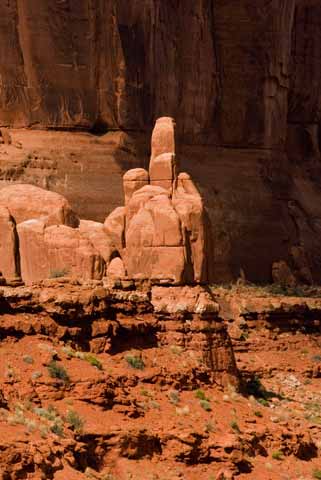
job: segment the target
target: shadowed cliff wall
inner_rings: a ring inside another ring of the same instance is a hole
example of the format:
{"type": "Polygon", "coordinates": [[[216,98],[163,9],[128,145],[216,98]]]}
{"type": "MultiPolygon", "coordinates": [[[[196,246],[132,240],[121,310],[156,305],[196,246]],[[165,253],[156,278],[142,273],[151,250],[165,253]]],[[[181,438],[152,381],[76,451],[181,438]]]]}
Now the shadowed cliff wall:
{"type": "Polygon", "coordinates": [[[0,3],[0,126],[82,130],[110,134],[86,141],[81,137],[82,149],[76,148],[77,136],[68,145],[42,140],[32,136],[32,142],[19,132],[23,152],[0,152],[0,181],[3,185],[11,181],[28,181],[64,193],[83,216],[100,220],[121,201],[120,176],[129,167],[144,166],[149,153],[146,141],[157,116],[172,115],[177,121],[182,168],[192,173],[203,193],[211,218],[214,247],[212,260],[213,280],[227,280],[237,277],[241,267],[250,280],[270,281],[272,262],[283,258],[291,262],[290,250],[294,246],[302,246],[316,281],[321,281],[319,245],[321,238],[320,166],[321,42],[321,5],[315,0],[143,0],[10,0],[0,3]],[[119,130],[126,132],[126,142],[119,141],[119,130]],[[37,158],[25,164],[30,151],[37,158]],[[50,161],[43,168],[43,157],[48,157],[50,161]]]}

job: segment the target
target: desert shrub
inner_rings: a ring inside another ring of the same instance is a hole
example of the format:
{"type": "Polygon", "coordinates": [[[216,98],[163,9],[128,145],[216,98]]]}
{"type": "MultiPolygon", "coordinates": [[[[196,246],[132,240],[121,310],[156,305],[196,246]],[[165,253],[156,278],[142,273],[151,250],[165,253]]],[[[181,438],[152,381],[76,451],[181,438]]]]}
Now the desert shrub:
{"type": "Polygon", "coordinates": [[[146,390],[143,386],[140,391],[140,394],[143,396],[150,397],[154,396],[153,395],[150,391],[146,390]]]}
{"type": "Polygon", "coordinates": [[[23,357],[23,361],[27,364],[33,364],[34,362],[33,357],[29,355],[24,355],[23,357]]]}
{"type": "Polygon", "coordinates": [[[63,437],[64,435],[63,423],[62,423],[61,419],[57,419],[50,428],[51,432],[55,434],[60,437],[63,437]]]}
{"type": "Polygon", "coordinates": [[[315,355],[312,357],[312,361],[318,363],[320,363],[321,361],[321,355],[317,354],[319,355],[315,355]]]}
{"type": "Polygon", "coordinates": [[[255,410],[254,415],[261,418],[262,416],[263,418],[263,415],[261,411],[256,411],[255,410]]]}
{"type": "Polygon", "coordinates": [[[272,454],[272,458],[276,460],[283,460],[284,457],[282,452],[278,450],[276,452],[275,450],[272,454]]]}
{"type": "Polygon", "coordinates": [[[34,381],[35,380],[39,378],[42,377],[42,372],[38,371],[36,371],[32,373],[31,377],[34,381]]]}
{"type": "Polygon", "coordinates": [[[66,418],[66,422],[72,426],[75,432],[80,433],[83,431],[84,423],[84,421],[77,412],[71,410],[67,412],[66,418]]]}
{"type": "Polygon", "coordinates": [[[102,364],[94,355],[90,354],[85,354],[84,356],[84,360],[88,362],[91,365],[95,367],[100,370],[103,370],[103,368],[102,364]]]}
{"type": "Polygon", "coordinates": [[[195,391],[195,397],[201,400],[207,400],[206,397],[205,392],[203,390],[199,389],[195,391]]]}
{"type": "Polygon", "coordinates": [[[205,432],[210,433],[215,431],[215,426],[213,422],[209,421],[208,421],[205,426],[205,432]]]}
{"type": "Polygon", "coordinates": [[[169,399],[172,404],[176,405],[180,402],[179,393],[177,390],[170,390],[168,394],[169,399]]]}
{"type": "Polygon", "coordinates": [[[142,370],[146,367],[142,358],[134,355],[127,355],[126,358],[127,363],[133,368],[135,369],[142,370]]]}
{"type": "Polygon", "coordinates": [[[241,333],[239,339],[241,341],[245,341],[247,340],[249,336],[249,332],[247,331],[245,331],[241,333]]]}
{"type": "Polygon", "coordinates": [[[49,405],[48,408],[39,407],[35,407],[34,409],[34,413],[41,417],[46,419],[50,421],[55,421],[57,418],[58,414],[56,410],[53,406],[49,405]]]}
{"type": "Polygon", "coordinates": [[[206,411],[211,411],[211,406],[208,400],[204,399],[206,400],[200,400],[200,406],[206,411]]]}
{"type": "Polygon", "coordinates": [[[34,420],[28,419],[26,419],[25,423],[26,429],[27,427],[28,432],[34,432],[37,428],[37,424],[34,420]]]}
{"type": "Polygon", "coordinates": [[[235,432],[240,433],[240,429],[238,424],[236,420],[232,420],[230,424],[231,427],[235,432]]]}
{"type": "Polygon", "coordinates": [[[45,425],[40,425],[39,428],[40,435],[43,439],[47,438],[47,436],[49,432],[49,430],[47,426],[45,425]]]}
{"type": "Polygon", "coordinates": [[[71,347],[70,346],[66,346],[62,348],[62,351],[66,354],[68,358],[78,358],[82,360],[86,361],[92,365],[93,366],[100,370],[104,370],[101,362],[93,355],[89,353],[80,352],[75,350],[71,347]]]}
{"type": "Polygon", "coordinates": [[[52,378],[55,378],[61,380],[65,383],[69,383],[70,379],[68,374],[64,367],[53,360],[47,366],[49,374],[52,378]]]}
{"type": "Polygon", "coordinates": [[[8,423],[12,425],[25,425],[26,421],[26,418],[24,412],[19,408],[15,408],[15,412],[13,415],[9,415],[7,418],[8,423]]]}
{"type": "Polygon", "coordinates": [[[320,480],[321,480],[321,470],[319,469],[317,469],[313,471],[313,478],[320,480]]]}

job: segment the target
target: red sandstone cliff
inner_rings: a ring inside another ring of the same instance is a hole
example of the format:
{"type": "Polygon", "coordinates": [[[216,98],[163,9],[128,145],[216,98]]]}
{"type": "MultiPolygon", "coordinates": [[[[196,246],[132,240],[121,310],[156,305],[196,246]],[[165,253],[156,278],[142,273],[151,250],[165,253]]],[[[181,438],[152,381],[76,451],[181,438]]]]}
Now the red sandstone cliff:
{"type": "Polygon", "coordinates": [[[13,146],[0,146],[0,186],[13,180],[34,183],[66,195],[74,208],[87,218],[101,220],[121,201],[121,174],[130,167],[144,167],[149,153],[146,143],[155,119],[160,116],[174,116],[177,121],[183,168],[193,175],[209,209],[213,237],[212,280],[225,280],[237,277],[241,267],[250,280],[270,280],[272,262],[284,259],[299,271],[304,263],[311,269],[314,281],[320,281],[321,204],[320,199],[320,113],[321,83],[320,79],[321,5],[317,0],[230,0],[132,0],[79,0],[75,2],[56,0],[11,0],[0,3],[0,124],[16,128],[23,127],[65,129],[83,129],[87,131],[126,131],[99,137],[71,134],[12,132],[13,146]],[[293,247],[305,250],[299,255],[293,255],[293,247]]]}

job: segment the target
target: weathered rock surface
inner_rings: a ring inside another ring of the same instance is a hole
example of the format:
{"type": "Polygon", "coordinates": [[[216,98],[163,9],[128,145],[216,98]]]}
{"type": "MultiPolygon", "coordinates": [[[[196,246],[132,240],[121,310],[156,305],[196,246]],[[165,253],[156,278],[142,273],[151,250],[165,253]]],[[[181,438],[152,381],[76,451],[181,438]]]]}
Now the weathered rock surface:
{"type": "Polygon", "coordinates": [[[124,177],[125,207],[117,207],[105,220],[104,224],[89,220],[80,220],[72,210],[66,199],[60,195],[28,184],[19,184],[4,188],[0,192],[0,266],[3,273],[10,281],[21,276],[22,280],[29,284],[53,277],[70,275],[81,280],[99,280],[106,274],[112,279],[144,279],[175,284],[206,282],[208,278],[206,258],[207,252],[205,212],[202,199],[190,177],[186,173],[177,177],[176,164],[173,152],[165,152],[169,148],[175,150],[174,135],[174,122],[168,118],[157,120],[152,137],[153,141],[149,175],[145,169],[130,169],[124,177]]]}
{"type": "Polygon", "coordinates": [[[21,275],[23,280],[27,284],[49,278],[69,275],[75,278],[84,279],[101,279],[105,271],[105,263],[103,258],[88,239],[79,230],[63,225],[55,225],[47,227],[42,220],[29,220],[19,224],[17,228],[20,246],[21,270],[21,275]]]}
{"type": "Polygon", "coordinates": [[[137,169],[132,169],[127,171],[123,177],[123,185],[125,201],[125,205],[128,204],[132,196],[136,191],[149,184],[149,177],[148,173],[145,169],[139,168],[135,168],[137,169]]]}
{"type": "MultiPolygon", "coordinates": [[[[0,221],[1,225],[0,232],[0,268],[4,275],[9,279],[13,279],[20,276],[21,272],[20,257],[21,251],[21,247],[17,230],[17,225],[26,221],[29,228],[34,225],[34,232],[38,233],[51,225],[70,225],[70,227],[77,227],[79,223],[79,219],[72,210],[67,200],[59,194],[41,189],[31,185],[14,185],[0,190],[0,221]]],[[[39,272],[45,269],[41,255],[42,246],[39,242],[35,245],[31,242],[36,239],[34,235],[25,246],[26,257],[23,256],[22,262],[29,262],[35,269],[39,268],[39,272]],[[37,268],[37,260],[39,260],[39,264],[37,268]]],[[[30,274],[27,279],[30,280],[30,274]]]]}
{"type": "Polygon", "coordinates": [[[146,168],[149,153],[148,140],[156,117],[173,116],[177,121],[178,142],[175,154],[181,158],[182,168],[190,173],[201,192],[210,216],[213,241],[210,274],[213,281],[236,279],[242,267],[248,279],[255,281],[270,281],[273,262],[283,260],[289,263],[292,248],[303,248],[313,282],[320,282],[320,169],[320,60],[318,54],[320,43],[321,7],[316,0],[272,0],[268,2],[249,0],[226,2],[222,0],[197,0],[187,7],[184,0],[173,2],[111,0],[108,5],[81,0],[71,6],[65,2],[35,0],[30,6],[14,1],[1,5],[0,126],[71,129],[108,133],[99,137],[85,133],[26,130],[3,131],[0,149],[0,186],[15,182],[33,183],[64,194],[82,217],[103,222],[107,214],[120,204],[122,175],[129,168],[146,168]]]}
{"type": "Polygon", "coordinates": [[[216,288],[211,291],[200,286],[143,288],[141,283],[129,290],[104,288],[103,282],[91,281],[82,284],[64,278],[47,280],[37,287],[0,288],[0,475],[10,480],[19,478],[69,480],[117,478],[139,480],[147,475],[161,478],[165,475],[171,480],[209,478],[220,480],[242,478],[250,480],[261,478],[276,480],[294,470],[307,479],[319,470],[321,431],[319,420],[320,394],[319,341],[321,302],[319,288],[317,298],[272,296],[262,297],[263,292],[256,286],[233,289],[216,288]],[[233,347],[222,315],[227,303],[239,308],[229,318],[229,329],[232,333],[233,347]],[[240,377],[235,365],[234,350],[241,370],[244,390],[237,391],[240,377]],[[234,335],[234,323],[242,327],[242,337],[234,335]],[[314,327],[310,334],[296,320],[302,316],[305,328],[314,327]]]}
{"type": "Polygon", "coordinates": [[[185,173],[178,174],[175,153],[175,124],[172,118],[165,117],[157,120],[152,135],[149,174],[143,169],[129,170],[124,177],[125,209],[117,209],[105,219],[105,230],[114,241],[114,248],[119,250],[126,270],[130,278],[145,278],[157,281],[178,284],[208,281],[207,256],[209,252],[208,237],[210,233],[206,219],[206,213],[201,196],[189,175],[185,173]]]}

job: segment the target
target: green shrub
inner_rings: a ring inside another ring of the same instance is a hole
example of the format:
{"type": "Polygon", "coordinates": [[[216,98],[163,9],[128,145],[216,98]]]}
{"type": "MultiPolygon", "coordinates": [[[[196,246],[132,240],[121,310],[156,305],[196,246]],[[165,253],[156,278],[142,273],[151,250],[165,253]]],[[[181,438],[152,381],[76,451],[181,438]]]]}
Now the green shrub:
{"type": "Polygon", "coordinates": [[[67,412],[66,419],[67,423],[71,425],[73,428],[75,432],[80,433],[83,431],[84,424],[84,420],[80,417],[78,413],[72,410],[71,410],[67,412]]]}
{"type": "Polygon", "coordinates": [[[240,433],[240,429],[238,424],[236,420],[232,420],[230,424],[231,427],[235,432],[240,433]]]}
{"type": "Polygon", "coordinates": [[[70,382],[70,380],[69,376],[67,372],[63,366],[58,364],[57,362],[53,360],[47,366],[49,374],[52,378],[55,378],[61,380],[66,384],[70,382]]]}
{"type": "Polygon", "coordinates": [[[85,354],[84,356],[84,360],[88,362],[91,365],[95,367],[100,370],[103,370],[103,368],[102,364],[94,355],[90,354],[85,354]]]}
{"type": "Polygon", "coordinates": [[[261,411],[256,411],[255,410],[254,415],[261,418],[262,416],[263,418],[263,415],[261,411]]]}
{"type": "Polygon", "coordinates": [[[201,400],[207,400],[206,397],[205,392],[203,390],[199,389],[195,391],[195,397],[201,400]]]}
{"type": "Polygon", "coordinates": [[[63,437],[64,435],[63,425],[60,419],[58,420],[56,420],[52,426],[50,428],[51,432],[55,434],[60,437],[63,437]]]}
{"type": "Polygon", "coordinates": [[[321,470],[319,469],[317,469],[313,471],[313,478],[320,480],[321,480],[321,470]]]}
{"type": "Polygon", "coordinates": [[[212,411],[211,406],[208,400],[200,400],[200,406],[206,411],[212,411]]]}
{"type": "Polygon", "coordinates": [[[278,450],[278,451],[273,452],[272,454],[272,458],[276,460],[283,460],[284,456],[282,452],[278,450]]]}
{"type": "Polygon", "coordinates": [[[135,369],[142,370],[146,367],[145,366],[143,359],[140,357],[132,355],[127,355],[126,358],[127,363],[133,368],[135,369]]]}
{"type": "Polygon", "coordinates": [[[34,413],[41,417],[46,419],[50,421],[55,421],[58,415],[57,411],[56,410],[53,406],[49,405],[48,408],[39,407],[35,407],[34,409],[34,413]]]}

